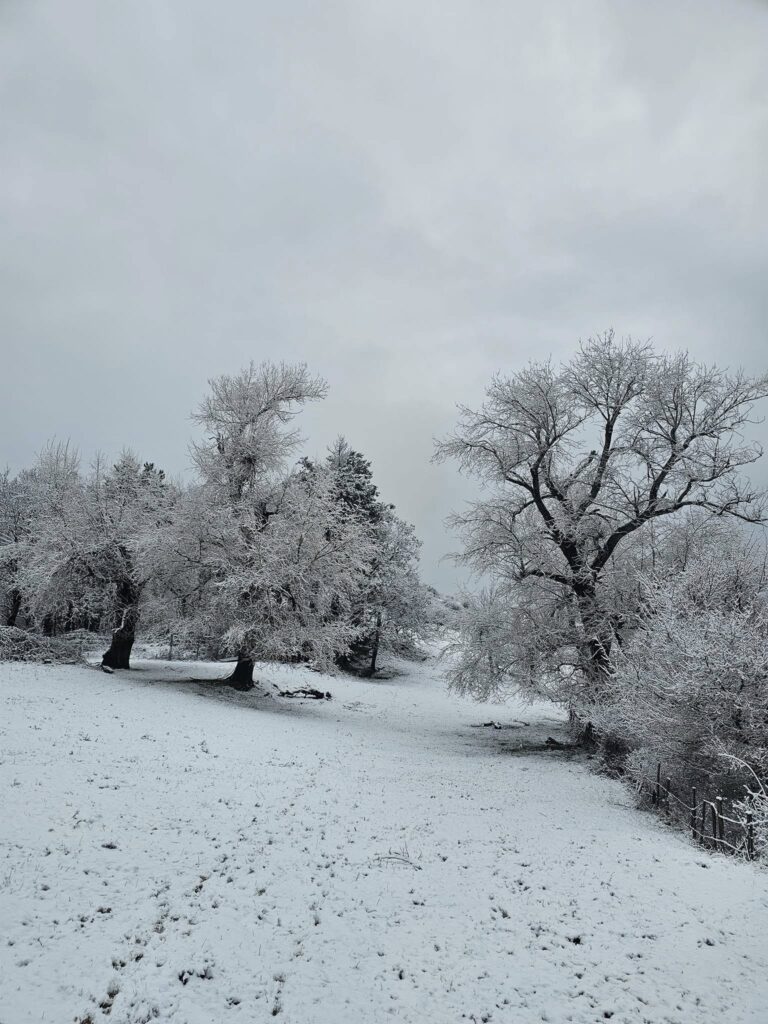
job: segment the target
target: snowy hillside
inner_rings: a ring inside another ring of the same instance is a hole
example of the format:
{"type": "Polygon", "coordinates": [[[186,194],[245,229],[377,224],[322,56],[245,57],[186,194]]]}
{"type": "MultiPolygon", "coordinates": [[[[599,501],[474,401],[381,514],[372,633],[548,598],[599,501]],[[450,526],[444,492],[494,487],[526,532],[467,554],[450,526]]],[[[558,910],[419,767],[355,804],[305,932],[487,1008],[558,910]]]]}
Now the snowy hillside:
{"type": "Polygon", "coordinates": [[[281,1020],[289,1024],[360,1024],[364,1022],[602,1022],[695,1023],[707,1017],[737,1024],[757,1021],[768,1002],[767,874],[754,867],[702,853],[633,806],[624,791],[563,751],[515,752],[523,744],[536,746],[561,729],[559,714],[549,707],[478,706],[446,694],[436,662],[401,666],[405,674],[388,681],[366,682],[271,666],[256,671],[264,688],[245,694],[186,680],[223,674],[221,666],[142,661],[133,672],[108,676],[90,668],[0,665],[0,785],[4,800],[0,834],[0,1024],[83,1022],[209,1024],[281,1020]],[[334,700],[305,702],[274,697],[274,685],[328,688],[334,700]],[[512,729],[472,728],[492,717],[512,729]]]}

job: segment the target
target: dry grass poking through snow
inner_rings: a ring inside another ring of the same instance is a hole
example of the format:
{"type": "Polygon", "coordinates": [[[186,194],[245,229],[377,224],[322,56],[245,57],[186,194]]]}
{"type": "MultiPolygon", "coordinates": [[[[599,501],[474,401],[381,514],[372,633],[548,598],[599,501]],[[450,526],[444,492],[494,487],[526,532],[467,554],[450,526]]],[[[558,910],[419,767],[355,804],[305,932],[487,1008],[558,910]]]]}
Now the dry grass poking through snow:
{"type": "Polygon", "coordinates": [[[0,1024],[84,1022],[210,1024],[280,1020],[288,1024],[359,1024],[363,1022],[621,1022],[695,1024],[708,1017],[736,1024],[759,1021],[768,1001],[768,874],[755,867],[705,855],[633,807],[618,784],[591,775],[580,760],[558,751],[510,757],[524,740],[534,746],[559,729],[558,712],[543,706],[493,708],[494,720],[517,727],[500,730],[471,728],[491,717],[486,709],[446,695],[435,662],[403,667],[407,674],[382,682],[323,678],[332,702],[279,700],[269,686],[319,685],[316,674],[264,666],[265,690],[246,694],[183,682],[191,676],[223,674],[219,666],[143,662],[135,673],[107,676],[87,668],[0,665],[0,922],[0,1024]]]}

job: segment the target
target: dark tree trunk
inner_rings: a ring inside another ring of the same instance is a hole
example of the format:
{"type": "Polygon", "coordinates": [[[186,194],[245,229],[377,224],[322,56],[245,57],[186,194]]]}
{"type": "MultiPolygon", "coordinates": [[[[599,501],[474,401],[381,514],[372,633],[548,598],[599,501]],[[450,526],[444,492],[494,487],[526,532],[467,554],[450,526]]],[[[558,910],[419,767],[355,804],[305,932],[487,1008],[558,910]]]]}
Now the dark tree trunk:
{"type": "Polygon", "coordinates": [[[11,589],[8,600],[8,607],[6,619],[6,625],[12,627],[16,625],[17,620],[22,604],[22,595],[20,591],[16,589],[11,589]]]}
{"type": "MultiPolygon", "coordinates": [[[[103,657],[102,666],[113,669],[129,669],[131,652],[139,619],[139,602],[141,590],[130,575],[126,574],[119,580],[117,595],[117,606],[122,612],[120,625],[114,630],[110,647],[103,657]]],[[[128,568],[130,569],[130,557],[126,549],[121,547],[120,551],[128,568]]]]}
{"type": "Polygon", "coordinates": [[[377,614],[376,627],[372,640],[370,660],[369,668],[367,674],[371,679],[375,673],[380,640],[381,618],[381,614],[377,614]]]}
{"type": "Polygon", "coordinates": [[[135,639],[136,628],[138,621],[138,608],[135,604],[123,609],[121,623],[113,632],[110,648],[104,654],[102,660],[102,666],[114,669],[129,669],[131,652],[135,639]]]}
{"type": "Polygon", "coordinates": [[[592,637],[587,643],[588,661],[588,673],[598,692],[606,682],[610,667],[610,641],[592,637]]]}
{"type": "MultiPolygon", "coordinates": [[[[609,681],[611,662],[612,634],[610,624],[598,601],[596,580],[574,586],[584,637],[580,653],[581,666],[586,678],[587,686],[585,694],[587,701],[599,700],[604,693],[609,681]]],[[[594,749],[599,738],[592,722],[577,715],[571,711],[571,728],[578,743],[588,749],[594,749]]]]}
{"type": "Polygon", "coordinates": [[[242,657],[239,657],[235,668],[229,677],[226,678],[225,682],[236,690],[247,691],[254,688],[253,676],[254,662],[251,658],[242,657]]]}
{"type": "Polygon", "coordinates": [[[610,658],[612,639],[609,627],[599,608],[595,583],[591,581],[574,587],[582,626],[585,638],[581,654],[582,666],[594,692],[598,694],[604,686],[610,669],[610,658]]]}

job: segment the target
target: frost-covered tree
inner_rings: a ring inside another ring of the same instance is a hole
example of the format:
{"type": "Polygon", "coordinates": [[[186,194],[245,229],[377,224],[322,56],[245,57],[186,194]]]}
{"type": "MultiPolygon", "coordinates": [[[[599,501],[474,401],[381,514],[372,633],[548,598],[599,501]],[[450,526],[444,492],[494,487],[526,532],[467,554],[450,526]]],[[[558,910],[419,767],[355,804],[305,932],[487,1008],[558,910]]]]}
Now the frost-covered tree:
{"type": "MultiPolygon", "coordinates": [[[[198,620],[207,616],[208,632],[218,633],[225,646],[236,654],[238,661],[231,678],[238,685],[251,686],[254,657],[279,651],[298,657],[297,645],[286,640],[287,620],[295,612],[295,634],[319,627],[323,612],[309,600],[304,581],[310,589],[317,584],[321,565],[331,566],[331,550],[315,551],[306,564],[301,562],[312,548],[308,533],[302,535],[300,506],[313,507],[318,518],[312,529],[333,527],[321,511],[321,488],[302,487],[299,475],[286,473],[286,464],[301,443],[300,433],[289,426],[305,402],[324,398],[328,387],[322,379],[311,375],[304,364],[293,365],[265,363],[252,365],[234,376],[222,376],[209,381],[210,391],[195,415],[207,438],[193,447],[193,456],[201,477],[201,488],[194,500],[208,506],[203,519],[210,532],[197,540],[197,566],[187,570],[195,576],[198,589],[198,620]],[[274,645],[268,646],[264,630],[272,618],[274,645]],[[286,553],[296,540],[296,553],[293,563],[286,553]],[[277,570],[280,564],[289,574],[283,578],[277,570]]],[[[318,658],[325,648],[318,639],[316,646],[318,658]]]]}
{"type": "Polygon", "coordinates": [[[193,444],[192,454],[202,479],[209,489],[216,489],[235,511],[244,499],[257,502],[269,494],[271,475],[284,469],[286,462],[301,444],[301,434],[287,427],[306,402],[324,398],[327,392],[327,382],[310,374],[305,364],[276,364],[265,362],[259,365],[253,363],[234,376],[222,375],[209,381],[209,391],[192,418],[203,427],[205,441],[193,444]]]}
{"type": "Polygon", "coordinates": [[[62,573],[57,573],[58,564],[53,552],[59,541],[59,534],[66,532],[75,518],[74,511],[77,506],[83,485],[77,453],[64,443],[50,442],[39,454],[34,465],[27,475],[29,487],[24,518],[24,528],[16,547],[16,582],[32,624],[46,632],[55,632],[58,626],[66,629],[72,617],[73,604],[63,592],[62,573]]]}
{"type": "Polygon", "coordinates": [[[494,376],[481,409],[462,408],[457,430],[437,446],[436,459],[456,459],[462,470],[477,477],[489,494],[452,520],[466,541],[462,561],[492,580],[494,600],[503,604],[500,614],[514,615],[501,673],[495,679],[486,674],[496,657],[458,662],[462,686],[490,692],[507,676],[525,683],[527,666],[541,667],[542,657],[551,680],[586,696],[604,687],[616,635],[624,628],[625,609],[614,600],[622,585],[621,561],[654,525],[692,508],[710,515],[760,522],[765,512],[762,498],[739,474],[762,454],[759,446],[742,439],[756,401],[768,395],[768,376],[754,378],[698,364],[685,353],[659,354],[648,344],[616,339],[611,332],[583,343],[575,357],[567,364],[533,363],[511,376],[494,376]]]}
{"type": "Polygon", "coordinates": [[[150,553],[157,533],[166,522],[175,494],[151,463],[141,464],[131,452],[124,452],[111,469],[105,469],[100,458],[86,477],[81,476],[77,454],[61,444],[46,448],[35,467],[34,530],[26,563],[21,577],[33,616],[44,629],[113,624],[112,641],[101,662],[107,668],[128,668],[139,619],[141,597],[155,570],[150,553]]]}
{"type": "Polygon", "coordinates": [[[258,501],[242,501],[236,513],[230,505],[213,503],[204,488],[193,489],[179,504],[177,515],[162,541],[163,586],[173,596],[179,623],[187,635],[237,655],[238,661],[230,682],[249,689],[255,660],[310,661],[328,667],[360,632],[351,612],[371,556],[371,541],[366,525],[359,517],[344,514],[335,496],[333,478],[326,469],[310,474],[296,471],[274,484],[269,497],[260,492],[258,501]]]}
{"type": "Polygon", "coordinates": [[[219,570],[220,582],[216,590],[217,614],[229,622],[224,638],[229,649],[248,653],[249,660],[311,661],[324,666],[332,665],[338,654],[346,650],[360,629],[350,613],[371,555],[371,542],[364,523],[358,516],[343,515],[333,494],[333,479],[326,471],[307,476],[296,474],[287,480],[268,518],[264,520],[258,507],[242,511],[237,523],[236,535],[219,570]]]}
{"type": "MultiPolygon", "coordinates": [[[[324,465],[325,470],[330,476],[340,515],[355,520],[366,528],[369,556],[366,570],[358,580],[358,591],[353,603],[353,617],[357,627],[357,634],[349,649],[341,654],[338,660],[341,667],[371,677],[375,672],[380,651],[386,649],[403,653],[412,651],[417,638],[426,634],[428,594],[418,575],[419,541],[412,526],[396,516],[393,505],[381,501],[369,461],[340,435],[329,449],[324,465]]],[[[302,471],[308,475],[318,471],[313,463],[305,458],[302,463],[302,471]]]]}
{"type": "Polygon", "coordinates": [[[566,602],[543,587],[524,587],[516,594],[507,584],[491,584],[465,596],[461,610],[457,615],[455,635],[445,651],[450,657],[449,683],[456,691],[479,700],[498,700],[517,692],[531,698],[571,699],[570,689],[577,655],[573,646],[574,623],[566,602]]]}
{"type": "Polygon", "coordinates": [[[16,626],[24,603],[24,595],[21,586],[21,571],[28,551],[32,530],[33,504],[33,480],[28,470],[13,477],[6,471],[0,475],[0,623],[9,626],[16,626]]]}
{"type": "Polygon", "coordinates": [[[224,560],[223,553],[237,541],[236,521],[229,506],[213,500],[212,492],[201,485],[193,485],[181,491],[166,524],[156,535],[152,555],[155,571],[155,580],[147,599],[152,625],[161,631],[171,633],[180,641],[201,649],[214,659],[220,655],[221,639],[230,624],[216,617],[215,591],[218,581],[217,575],[224,560]]]}
{"type": "Polygon", "coordinates": [[[418,557],[421,544],[412,525],[405,522],[388,509],[370,531],[373,549],[371,558],[358,601],[358,618],[361,628],[361,638],[356,647],[365,651],[367,663],[364,674],[371,677],[375,674],[380,650],[387,650],[407,654],[412,653],[418,639],[424,638],[429,631],[427,620],[428,593],[418,574],[418,557]]]}
{"type": "MultiPolygon", "coordinates": [[[[362,453],[352,448],[344,436],[339,436],[329,448],[325,463],[328,469],[332,472],[337,500],[355,514],[361,516],[373,525],[380,522],[387,512],[393,510],[394,506],[381,501],[378,487],[373,481],[373,474],[370,460],[366,459],[362,453]]],[[[311,468],[311,463],[305,460],[305,465],[311,468]]]]}

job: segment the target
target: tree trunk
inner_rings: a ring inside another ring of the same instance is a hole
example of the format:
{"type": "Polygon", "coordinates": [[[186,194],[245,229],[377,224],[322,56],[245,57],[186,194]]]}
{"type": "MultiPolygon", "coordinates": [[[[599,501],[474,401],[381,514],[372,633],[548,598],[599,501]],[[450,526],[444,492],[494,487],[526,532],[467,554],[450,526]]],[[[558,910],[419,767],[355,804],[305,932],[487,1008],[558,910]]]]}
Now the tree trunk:
{"type": "Polygon", "coordinates": [[[234,670],[229,677],[226,678],[225,682],[236,690],[247,691],[254,688],[253,676],[254,662],[252,658],[238,656],[238,660],[234,670]]]}
{"type": "Polygon", "coordinates": [[[113,632],[110,648],[103,654],[102,665],[113,669],[130,669],[130,655],[135,639],[136,627],[138,623],[138,607],[135,603],[123,609],[121,623],[113,632]]]}
{"type": "Polygon", "coordinates": [[[596,586],[592,581],[574,586],[584,638],[581,654],[582,667],[594,692],[598,694],[603,687],[610,668],[611,634],[606,628],[606,623],[598,605],[596,586]]]}
{"type": "Polygon", "coordinates": [[[610,640],[603,640],[598,637],[589,638],[587,648],[588,654],[589,676],[596,683],[598,690],[606,679],[610,666],[610,640]]]}
{"type": "Polygon", "coordinates": [[[11,589],[8,600],[8,607],[6,619],[6,625],[12,627],[16,625],[18,615],[21,609],[22,601],[22,592],[16,589],[11,589]]]}
{"type": "MultiPolygon", "coordinates": [[[[110,647],[103,656],[102,666],[113,669],[129,669],[131,652],[139,619],[139,603],[141,588],[136,585],[132,577],[127,573],[118,581],[117,606],[122,612],[120,625],[114,630],[110,647]]],[[[130,568],[129,553],[122,547],[120,551],[130,568]]]]}
{"type": "Polygon", "coordinates": [[[376,620],[376,628],[373,636],[371,652],[369,669],[367,673],[368,677],[372,678],[375,673],[380,640],[381,614],[379,613],[376,620]]]}
{"type": "MultiPolygon", "coordinates": [[[[587,684],[585,694],[586,702],[600,700],[605,691],[609,679],[611,650],[613,636],[599,605],[595,580],[573,587],[576,594],[583,635],[580,653],[580,662],[587,684]]],[[[593,724],[588,718],[583,718],[572,709],[571,714],[571,728],[578,743],[588,749],[594,749],[599,739],[593,724]]]]}

